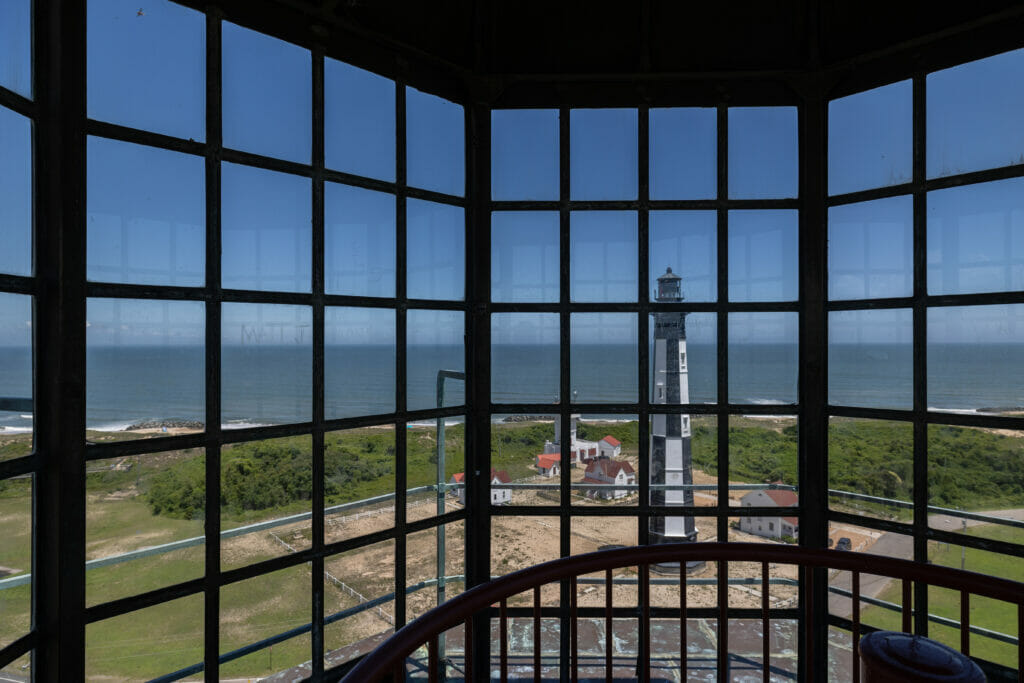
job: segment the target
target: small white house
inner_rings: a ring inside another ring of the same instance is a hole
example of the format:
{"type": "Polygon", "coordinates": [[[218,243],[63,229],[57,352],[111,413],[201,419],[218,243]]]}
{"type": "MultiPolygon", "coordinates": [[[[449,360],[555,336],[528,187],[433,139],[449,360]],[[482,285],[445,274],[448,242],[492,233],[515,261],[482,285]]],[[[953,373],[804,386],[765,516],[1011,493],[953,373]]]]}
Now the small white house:
{"type": "MultiPolygon", "coordinates": [[[[490,472],[490,493],[491,503],[497,505],[506,504],[510,502],[511,498],[511,489],[502,487],[499,484],[508,484],[512,481],[506,471],[492,468],[490,472]]],[[[461,472],[452,475],[450,483],[462,485],[452,493],[457,497],[460,504],[465,505],[466,499],[465,478],[465,474],[461,472]]]]}
{"type": "Polygon", "coordinates": [[[631,491],[625,488],[619,489],[609,487],[615,485],[636,485],[636,479],[635,470],[629,462],[612,460],[606,457],[599,457],[588,465],[582,482],[601,486],[586,490],[586,495],[591,498],[618,499],[627,496],[631,491]]]}
{"type": "Polygon", "coordinates": [[[535,465],[539,475],[549,477],[558,476],[560,473],[560,453],[546,453],[536,455],[536,461],[535,465]]]}
{"type": "Polygon", "coordinates": [[[610,435],[607,435],[598,442],[599,457],[617,458],[621,453],[621,442],[617,439],[610,435]]]}
{"type": "Polygon", "coordinates": [[[512,481],[506,471],[491,468],[490,475],[490,493],[491,503],[495,505],[510,504],[511,496],[511,489],[502,487],[499,484],[508,484],[512,481]]]}
{"type": "MultiPolygon", "coordinates": [[[[797,539],[799,531],[799,522],[797,517],[793,516],[779,517],[740,517],[740,531],[770,538],[779,538],[786,536],[797,539]]],[[[741,506],[746,507],[788,507],[797,506],[798,498],[794,491],[778,489],[754,490],[741,497],[741,506]]]]}

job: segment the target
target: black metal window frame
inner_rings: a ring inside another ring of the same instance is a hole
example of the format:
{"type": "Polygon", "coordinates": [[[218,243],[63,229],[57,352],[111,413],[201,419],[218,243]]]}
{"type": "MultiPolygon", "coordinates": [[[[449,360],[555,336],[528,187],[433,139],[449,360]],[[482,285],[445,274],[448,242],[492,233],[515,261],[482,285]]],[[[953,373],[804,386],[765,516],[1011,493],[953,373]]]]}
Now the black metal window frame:
{"type": "MultiPolygon", "coordinates": [[[[85,625],[187,595],[205,594],[205,676],[216,677],[219,656],[217,595],[221,586],[309,561],[320,578],[325,557],[384,540],[395,540],[395,585],[404,586],[405,535],[454,521],[472,518],[465,537],[468,584],[488,580],[491,516],[556,514],[561,520],[561,552],[567,555],[573,516],[636,514],[638,542],[644,543],[647,520],[664,512],[650,507],[647,469],[648,416],[661,412],[708,413],[718,416],[719,500],[727,499],[728,416],[760,412],[756,406],[728,404],[728,312],[793,311],[800,314],[798,403],[791,407],[801,421],[799,454],[801,545],[824,547],[828,520],[913,535],[916,560],[925,561],[928,539],[1024,557],[1024,547],[927,528],[927,429],[932,424],[1023,429],[1023,418],[955,415],[926,411],[925,315],[930,307],[1024,302],[1024,293],[928,296],[925,285],[925,200],[927,191],[1024,175],[1024,167],[1014,166],[930,180],[924,176],[924,92],[926,75],[942,65],[913,66],[880,58],[864,68],[875,86],[912,76],[914,85],[914,176],[910,184],[829,197],[825,189],[828,100],[868,88],[862,78],[844,83],[845,71],[769,75],[770,85],[715,75],[652,86],[655,95],[575,82],[555,96],[542,81],[522,101],[455,99],[466,108],[466,195],[453,197],[407,187],[404,181],[404,87],[419,80],[396,78],[396,183],[385,183],[325,169],[323,161],[323,45],[310,44],[313,67],[313,164],[297,164],[222,148],[220,105],[220,12],[207,10],[207,140],[197,143],[87,119],[85,108],[85,5],[66,7],[56,0],[36,0],[33,9],[33,100],[0,88],[0,104],[33,119],[35,269],[30,277],[0,275],[0,291],[34,296],[35,445],[32,455],[0,463],[0,478],[33,473],[33,626],[30,633],[0,651],[2,663],[34,651],[33,671],[38,680],[68,680],[84,672],[85,625]],[[89,460],[193,447],[206,449],[207,511],[219,510],[219,449],[225,444],[299,434],[313,435],[314,511],[323,510],[323,434],[336,429],[466,414],[466,472],[489,472],[489,416],[540,407],[490,403],[490,315],[497,312],[552,312],[560,315],[561,402],[555,410],[565,430],[574,412],[624,413],[640,418],[640,502],[637,506],[587,509],[569,506],[568,473],[562,471],[561,505],[549,507],[492,507],[479,473],[468,479],[467,510],[410,524],[404,521],[405,440],[396,436],[396,522],[393,530],[328,545],[323,544],[323,516],[314,514],[314,549],[222,573],[219,559],[219,516],[207,514],[206,573],[200,579],[86,609],[84,594],[84,465],[89,460]],[[206,302],[206,431],[202,434],[86,446],[77,436],[85,433],[85,303],[89,297],[200,301],[206,302]],[[207,201],[206,286],[197,288],[88,283],[85,274],[85,141],[91,135],[188,153],[205,158],[207,201]],[[220,427],[220,305],[225,302],[286,303],[310,306],[314,317],[313,419],[307,423],[221,432],[220,427]],[[312,178],[314,286],[308,295],[220,289],[219,190],[221,160],[312,178]],[[827,301],[827,208],[896,194],[914,196],[914,295],[902,299],[827,301]],[[827,423],[831,415],[897,420],[914,424],[914,520],[910,525],[829,511],[827,496],[827,423]],[[827,405],[827,312],[860,309],[912,308],[913,312],[914,406],[910,412],[827,405]],[[386,307],[396,310],[396,412],[381,416],[325,420],[323,400],[323,311],[330,305],[386,307]],[[326,295],[323,280],[323,183],[336,182],[394,193],[398,228],[395,299],[326,295]],[[749,203],[726,199],[728,107],[745,105],[796,105],[799,118],[800,199],[749,203]],[[799,301],[785,304],[728,303],[727,213],[730,208],[799,208],[801,273],[799,301]],[[654,107],[684,105],[718,108],[718,197],[706,202],[651,202],[647,182],[647,112],[654,107]],[[634,202],[579,202],[568,199],[569,110],[588,105],[637,107],[640,199],[634,202]],[[490,212],[532,209],[559,210],[562,269],[558,304],[492,304],[489,299],[490,212]],[[707,304],[658,304],[648,301],[648,211],[659,208],[714,209],[718,212],[718,300],[707,304]],[[490,110],[555,106],[560,109],[560,199],[551,203],[490,202],[490,110]],[[581,304],[568,301],[568,212],[616,208],[638,211],[638,299],[634,304],[581,304]],[[715,313],[718,317],[718,404],[660,407],[649,402],[649,314],[661,310],[715,313]],[[569,318],[575,312],[613,311],[638,314],[639,402],[613,405],[569,404],[569,318]],[[405,411],[405,312],[416,309],[458,310],[466,313],[466,368],[471,370],[465,406],[427,411],[405,411]],[[410,196],[466,208],[466,300],[460,303],[413,300],[405,298],[404,202],[410,196]]],[[[311,627],[314,654],[323,651],[323,579],[313,581],[311,627]]],[[[721,535],[730,518],[748,511],[716,508],[698,512],[715,517],[721,535]]],[[[960,47],[955,64],[980,56],[978,46],[960,47]]],[[[815,624],[826,623],[828,603],[816,598],[815,624]]],[[[396,589],[396,616],[404,620],[404,592],[396,589]]],[[[914,604],[926,607],[927,591],[918,586],[914,604]]],[[[313,656],[314,677],[324,675],[322,657],[313,656]]],[[[914,628],[926,632],[926,609],[921,609],[914,628]]],[[[1013,37],[979,49],[997,52],[1013,37]]],[[[801,673],[809,676],[820,663],[805,663],[801,673]]]]}
{"type": "MultiPolygon", "coordinates": [[[[78,107],[65,110],[61,126],[72,139],[70,169],[80,183],[65,198],[84,198],[86,140],[95,137],[188,154],[205,160],[205,284],[200,287],[87,282],[84,228],[75,239],[71,271],[57,274],[75,303],[64,303],[81,325],[69,326],[61,344],[74,354],[73,376],[85,379],[85,303],[94,298],[145,301],[193,301],[205,305],[205,425],[201,433],[116,442],[85,443],[85,383],[76,382],[72,397],[62,388],[63,396],[76,410],[75,420],[52,421],[42,403],[55,397],[44,390],[37,395],[37,446],[32,455],[0,463],[0,479],[27,473],[52,477],[54,467],[61,471],[60,485],[79,491],[58,501],[51,486],[35,494],[33,611],[34,627],[30,633],[2,650],[0,661],[7,662],[34,650],[33,668],[43,681],[58,671],[84,671],[84,632],[86,625],[187,596],[204,595],[204,661],[163,677],[170,681],[200,672],[215,680],[222,656],[219,641],[219,594],[222,587],[275,571],[311,563],[313,576],[309,625],[313,677],[323,676],[324,561],[343,552],[393,540],[394,544],[395,619],[398,626],[406,622],[405,538],[410,534],[466,519],[466,509],[412,522],[406,520],[406,425],[413,421],[466,415],[466,404],[434,409],[406,410],[406,317],[409,310],[468,311],[467,301],[412,299],[406,295],[406,201],[413,198],[467,209],[468,193],[458,196],[412,187],[406,183],[406,87],[403,79],[391,79],[395,87],[396,180],[389,182],[328,169],[324,163],[324,48],[318,45],[303,46],[310,51],[312,88],[312,163],[300,164],[224,147],[222,142],[221,93],[222,50],[221,27],[227,19],[213,9],[205,13],[206,105],[206,142],[197,142],[87,118],[84,109],[84,2],[74,26],[74,13],[37,1],[34,12],[37,27],[60,12],[72,24],[75,41],[66,48],[81,59],[57,87],[75,81],[78,107]],[[89,461],[191,448],[204,449],[206,470],[205,571],[201,578],[88,607],[84,604],[84,470],[89,461]],[[229,570],[221,568],[220,489],[220,451],[225,445],[298,435],[312,437],[312,549],[229,570]],[[313,319],[311,421],[227,430],[221,428],[221,309],[223,303],[288,304],[309,308],[313,319]],[[310,179],[312,190],[312,283],[308,293],[227,289],[221,287],[221,162],[229,162],[310,179]],[[324,186],[328,182],[386,192],[394,198],[396,210],[396,296],[387,298],[324,293],[324,186]],[[324,311],[336,306],[386,308],[395,312],[396,410],[382,414],[326,420],[324,402],[324,311]],[[331,431],[384,424],[395,427],[395,520],[390,529],[332,543],[324,543],[324,436],[331,431]],[[75,598],[49,605],[44,587],[56,574],[46,571],[54,541],[48,540],[47,514],[79,510],[71,531],[75,543],[60,550],[61,565],[82,565],[61,580],[76,582],[75,598]],[[39,612],[47,610],[68,629],[70,638],[58,639],[41,627],[39,612]],[[51,663],[36,647],[59,653],[61,664],[51,663]]],[[[40,105],[0,87],[0,104],[35,119],[40,105]]],[[[35,295],[38,278],[0,275],[0,290],[35,295]]],[[[45,253],[48,213],[41,213],[36,220],[37,255],[44,266],[53,253],[45,253]]],[[[46,35],[36,36],[36,63],[48,63],[46,35]]],[[[54,359],[44,344],[36,363],[42,372],[54,359]]],[[[84,205],[64,220],[84,226],[84,205]]],[[[47,185],[36,192],[35,207],[43,206],[47,185]]],[[[36,87],[44,85],[47,74],[36,72],[36,87]]],[[[240,656],[254,650],[250,646],[232,654],[240,656]]],[[[273,645],[273,637],[254,649],[273,645]]],[[[469,233],[469,211],[464,226],[469,233]]]]}
{"type": "MultiPolygon", "coordinates": [[[[657,414],[697,414],[717,417],[717,499],[729,501],[729,419],[735,415],[791,415],[800,420],[801,403],[778,405],[741,404],[729,402],[728,331],[730,313],[800,313],[799,301],[741,302],[729,300],[729,212],[738,209],[801,210],[801,198],[745,199],[729,198],[729,103],[719,99],[686,105],[713,108],[716,115],[716,198],[703,200],[651,200],[649,180],[650,105],[629,108],[638,112],[637,156],[638,160],[638,198],[634,200],[577,200],[570,198],[571,140],[571,111],[577,107],[559,106],[559,200],[547,201],[489,201],[490,211],[557,211],[559,215],[560,296],[558,303],[524,303],[488,302],[488,313],[555,313],[559,314],[560,388],[558,405],[538,403],[506,404],[489,402],[490,416],[509,413],[548,414],[561,421],[561,434],[569,434],[571,414],[619,414],[638,419],[638,472],[639,499],[636,505],[586,506],[571,503],[571,469],[560,468],[559,505],[493,505],[485,496],[482,501],[489,509],[481,543],[490,541],[490,517],[542,516],[559,518],[560,556],[571,555],[572,520],[587,517],[637,517],[637,545],[648,544],[650,519],[678,512],[678,508],[650,505],[650,416],[657,414]],[[570,225],[572,212],[624,210],[636,212],[638,218],[637,289],[635,301],[627,303],[583,303],[570,300],[570,225]],[[716,214],[716,301],[709,302],[658,303],[650,300],[649,217],[652,210],[714,210],[716,214]],[[650,319],[657,312],[712,313],[716,315],[717,402],[669,405],[652,403],[650,393],[650,319]],[[571,320],[573,313],[622,313],[637,316],[637,374],[639,394],[637,402],[591,403],[571,401],[571,320]]],[[[727,538],[730,517],[774,515],[777,509],[714,505],[689,509],[687,515],[715,518],[718,538],[727,538]]],[[[750,617],[750,609],[691,609],[690,616],[716,619],[719,633],[718,666],[722,672],[728,669],[728,619],[750,617]]],[[[568,589],[564,585],[559,608],[547,608],[547,615],[570,623],[568,589]]],[[[801,129],[799,99],[792,93],[788,102],[784,99],[771,101],[771,105],[795,107],[801,129]]],[[[638,617],[642,605],[615,608],[617,617],[638,617]]],[[[477,471],[490,472],[490,448],[477,452],[489,461],[478,464],[477,471]]],[[[479,226],[478,239],[490,241],[490,220],[479,226]]],[[[773,610],[773,618],[797,618],[796,610],[773,610]]],[[[561,462],[569,462],[569,439],[561,440],[561,462]]],[[[719,582],[719,603],[727,605],[727,584],[719,582]]],[[[561,629],[563,652],[569,647],[569,629],[561,629]]],[[[480,249],[480,261],[489,261],[490,247],[480,249]]],[[[568,676],[568,658],[561,657],[562,675],[568,676]]],[[[490,275],[477,281],[489,293],[490,275]]],[[[481,192],[490,197],[490,184],[481,183],[481,192]]],[[[474,526],[481,526],[483,514],[474,516],[474,526]]],[[[801,504],[795,513],[802,515],[807,508],[801,504]]],[[[486,637],[485,631],[477,635],[475,643],[486,637]]],[[[478,388],[489,393],[489,384],[478,388]]],[[[485,656],[483,649],[474,657],[485,656]]],[[[489,432],[483,443],[490,443],[489,432]]]]}
{"type": "MultiPolygon", "coordinates": [[[[927,199],[930,192],[1024,176],[1024,163],[931,178],[926,175],[927,76],[939,69],[917,69],[901,79],[872,83],[871,88],[910,78],[912,86],[912,179],[905,183],[829,196],[825,202],[828,208],[893,197],[912,198],[913,274],[913,293],[908,296],[900,297],[827,300],[826,314],[836,311],[879,311],[900,309],[912,311],[913,401],[911,409],[870,408],[828,404],[828,416],[887,420],[911,425],[913,437],[913,520],[909,523],[837,510],[826,500],[827,518],[831,521],[846,523],[879,531],[903,534],[912,540],[914,561],[928,563],[928,541],[935,541],[1024,558],[1024,545],[929,527],[928,430],[931,425],[943,425],[1024,431],[1024,417],[1008,415],[967,414],[936,411],[928,408],[927,312],[947,307],[1024,303],[1024,291],[960,294],[929,294],[927,286],[927,199]]],[[[929,630],[928,587],[915,583],[913,594],[915,633],[927,635],[929,630]]],[[[853,91],[840,87],[828,96],[832,100],[869,89],[861,87],[853,91]]],[[[989,675],[1007,675],[1010,671],[992,663],[989,675]]],[[[830,616],[831,624],[848,627],[848,620],[830,616]]],[[[823,372],[827,376],[827,353],[823,372]]]]}

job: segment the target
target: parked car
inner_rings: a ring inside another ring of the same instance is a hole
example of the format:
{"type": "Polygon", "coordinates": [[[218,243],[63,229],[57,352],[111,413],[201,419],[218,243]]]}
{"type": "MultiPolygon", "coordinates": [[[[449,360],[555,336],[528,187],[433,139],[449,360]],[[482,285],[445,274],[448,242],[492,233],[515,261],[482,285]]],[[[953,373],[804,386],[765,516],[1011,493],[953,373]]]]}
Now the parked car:
{"type": "Polygon", "coordinates": [[[836,550],[845,551],[850,551],[852,547],[851,539],[847,537],[840,537],[836,543],[835,548],[836,550]]]}

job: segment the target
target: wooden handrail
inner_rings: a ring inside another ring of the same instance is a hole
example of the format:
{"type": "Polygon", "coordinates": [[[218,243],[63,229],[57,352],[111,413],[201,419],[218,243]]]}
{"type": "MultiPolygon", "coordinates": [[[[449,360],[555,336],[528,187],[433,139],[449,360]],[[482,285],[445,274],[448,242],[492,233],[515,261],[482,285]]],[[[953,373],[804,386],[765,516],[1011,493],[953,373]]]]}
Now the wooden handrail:
{"type": "Polygon", "coordinates": [[[803,548],[798,546],[755,543],[689,543],[641,546],[602,551],[558,559],[521,570],[472,588],[439,606],[406,625],[359,662],[343,680],[348,683],[376,681],[391,674],[418,648],[449,629],[468,622],[475,615],[522,592],[553,582],[598,572],[607,572],[617,568],[694,561],[759,562],[826,568],[851,571],[856,578],[862,573],[903,580],[908,583],[914,581],[1017,604],[1024,616],[1024,584],[973,572],[864,553],[803,548]]]}

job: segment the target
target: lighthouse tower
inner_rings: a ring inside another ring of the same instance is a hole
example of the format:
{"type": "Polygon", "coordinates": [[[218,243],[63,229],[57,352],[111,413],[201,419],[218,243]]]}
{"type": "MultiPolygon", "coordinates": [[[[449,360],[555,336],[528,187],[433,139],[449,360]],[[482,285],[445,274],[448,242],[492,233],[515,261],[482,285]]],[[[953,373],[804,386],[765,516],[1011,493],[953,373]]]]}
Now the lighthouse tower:
{"type": "MultiPolygon", "coordinates": [[[[655,314],[653,363],[654,367],[653,404],[689,404],[685,319],[685,312],[660,312],[655,314]]],[[[655,414],[651,434],[651,484],[685,485],[693,483],[690,419],[689,415],[669,414],[655,414]]],[[[696,540],[697,533],[693,516],[651,518],[650,543],[692,542],[696,540]]],[[[658,278],[656,302],[682,302],[681,278],[669,269],[658,278]]],[[[667,506],[694,506],[693,490],[653,490],[650,495],[652,505],[667,506]]]]}

